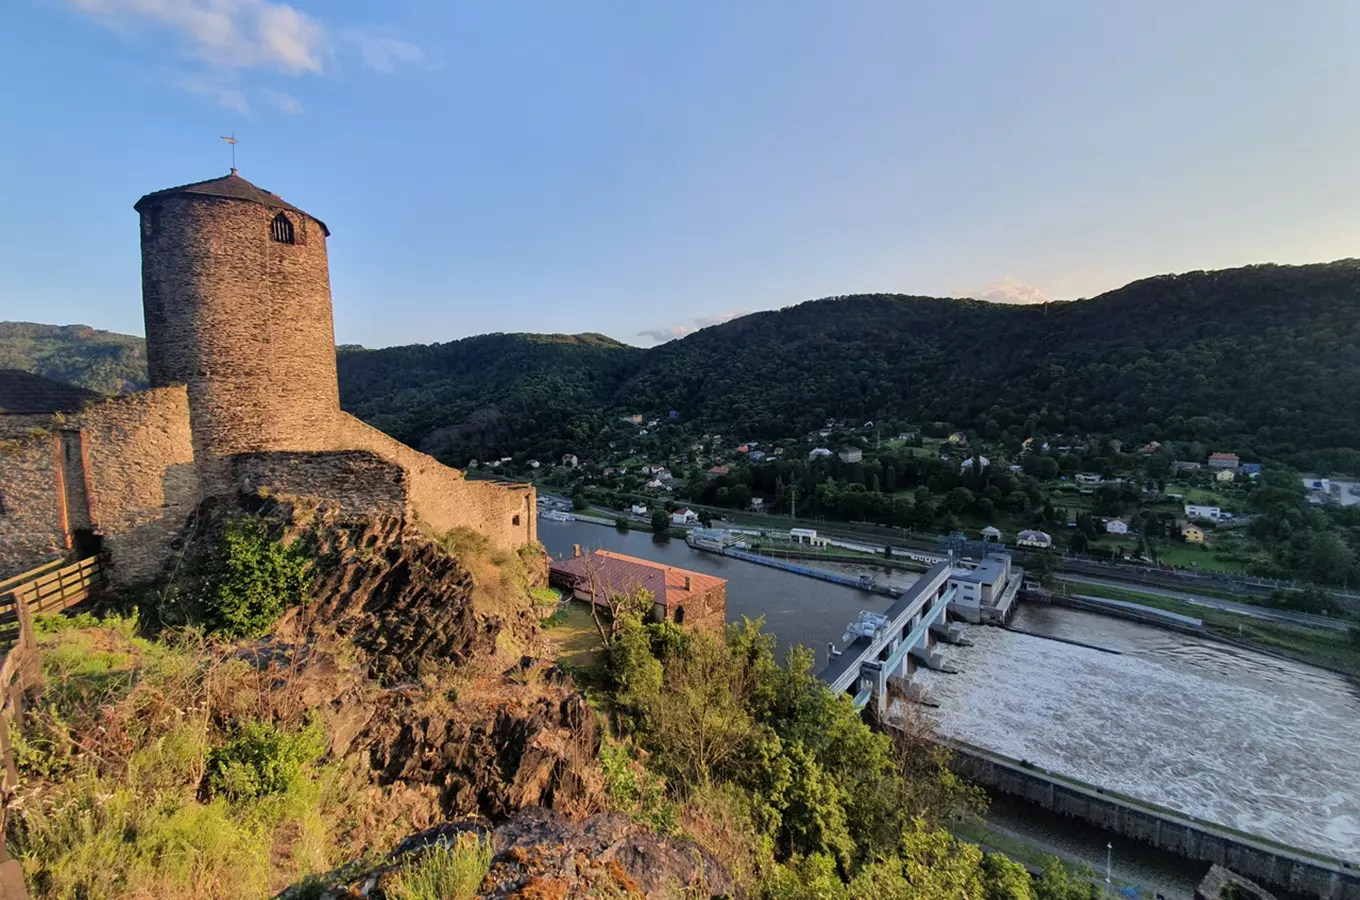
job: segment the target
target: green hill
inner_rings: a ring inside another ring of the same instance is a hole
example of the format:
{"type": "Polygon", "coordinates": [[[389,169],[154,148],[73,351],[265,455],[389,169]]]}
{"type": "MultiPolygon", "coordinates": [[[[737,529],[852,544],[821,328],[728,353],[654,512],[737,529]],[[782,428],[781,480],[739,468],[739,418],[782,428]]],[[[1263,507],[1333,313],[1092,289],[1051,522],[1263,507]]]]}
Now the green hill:
{"type": "MultiPolygon", "coordinates": [[[[1043,306],[1005,306],[973,301],[881,294],[829,298],[741,318],[646,351],[597,335],[491,334],[447,343],[378,349],[338,348],[342,402],[347,409],[411,444],[441,455],[556,451],[562,447],[588,448],[622,412],[678,412],[681,421],[756,437],[800,433],[830,418],[936,421],[986,431],[1008,428],[1093,431],[1143,439],[1171,438],[1212,442],[1259,454],[1292,457],[1340,448],[1353,464],[1360,449],[1360,260],[1302,266],[1265,265],[1145,279],[1091,299],[1043,306]]],[[[103,391],[136,386],[144,380],[140,340],[82,327],[0,324],[0,365],[27,369],[103,391]]]]}
{"type": "Polygon", "coordinates": [[[145,343],[142,338],[99,330],[83,325],[60,326],[15,322],[0,322],[0,368],[19,369],[108,394],[140,389],[146,385],[145,343]]]}

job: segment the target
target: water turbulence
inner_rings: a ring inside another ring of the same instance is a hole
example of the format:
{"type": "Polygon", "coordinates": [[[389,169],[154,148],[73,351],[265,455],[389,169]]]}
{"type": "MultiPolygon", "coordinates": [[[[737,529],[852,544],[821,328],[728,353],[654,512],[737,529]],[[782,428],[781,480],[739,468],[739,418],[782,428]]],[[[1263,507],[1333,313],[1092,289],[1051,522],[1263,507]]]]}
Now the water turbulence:
{"type": "Polygon", "coordinates": [[[1077,611],[1030,607],[1022,609],[1015,626],[1038,634],[1066,638],[1121,651],[1115,654],[993,627],[964,627],[973,647],[940,649],[959,675],[920,671],[914,677],[941,706],[933,712],[944,735],[1095,785],[1281,843],[1350,860],[1360,857],[1360,700],[1346,679],[1308,666],[1217,643],[1077,611]]]}

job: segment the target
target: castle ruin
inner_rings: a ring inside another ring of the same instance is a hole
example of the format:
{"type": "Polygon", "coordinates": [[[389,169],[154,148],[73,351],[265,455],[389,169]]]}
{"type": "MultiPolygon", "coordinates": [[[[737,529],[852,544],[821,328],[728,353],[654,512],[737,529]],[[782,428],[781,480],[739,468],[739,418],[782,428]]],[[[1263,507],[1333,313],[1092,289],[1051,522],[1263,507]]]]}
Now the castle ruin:
{"type": "Polygon", "coordinates": [[[111,399],[13,371],[0,377],[0,577],[76,551],[103,550],[113,584],[128,584],[158,575],[192,511],[208,497],[264,492],[329,500],[349,515],[396,514],[440,533],[461,526],[483,533],[497,546],[512,549],[537,541],[533,487],[472,480],[340,410],[326,241],[330,231],[322,221],[244,179],[234,170],[224,177],[149,193],[139,200],[145,325],[150,388],[111,399]]]}

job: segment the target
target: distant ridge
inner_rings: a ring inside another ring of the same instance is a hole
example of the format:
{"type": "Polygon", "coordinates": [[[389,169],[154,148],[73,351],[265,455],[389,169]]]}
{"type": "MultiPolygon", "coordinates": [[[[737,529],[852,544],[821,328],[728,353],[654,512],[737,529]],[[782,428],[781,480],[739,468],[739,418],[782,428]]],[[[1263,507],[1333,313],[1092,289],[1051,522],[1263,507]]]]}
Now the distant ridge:
{"type": "MultiPolygon", "coordinates": [[[[644,351],[602,335],[489,334],[446,343],[378,349],[340,347],[339,374],[344,407],[403,440],[444,456],[530,451],[542,455],[584,447],[620,412],[677,411],[680,420],[753,436],[799,434],[831,418],[888,418],[980,428],[1019,426],[1205,441],[1298,458],[1336,448],[1360,452],[1360,260],[1297,266],[1265,265],[1151,277],[1081,302],[1021,305],[888,294],[836,297],[750,314],[644,351]]],[[[139,339],[89,328],[0,323],[0,367],[21,368],[97,390],[144,380],[139,339]]]]}

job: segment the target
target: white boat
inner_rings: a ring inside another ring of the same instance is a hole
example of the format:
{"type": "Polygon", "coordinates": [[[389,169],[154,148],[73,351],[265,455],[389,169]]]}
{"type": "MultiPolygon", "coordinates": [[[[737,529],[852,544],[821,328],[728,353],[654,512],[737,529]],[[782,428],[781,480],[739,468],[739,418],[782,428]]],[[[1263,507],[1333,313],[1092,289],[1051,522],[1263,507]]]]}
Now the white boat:
{"type": "Polygon", "coordinates": [[[576,516],[569,513],[558,510],[547,510],[540,513],[540,518],[551,521],[568,522],[576,520],[576,516]]]}

